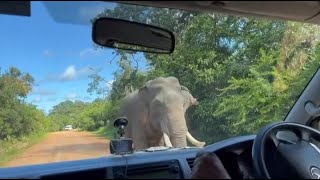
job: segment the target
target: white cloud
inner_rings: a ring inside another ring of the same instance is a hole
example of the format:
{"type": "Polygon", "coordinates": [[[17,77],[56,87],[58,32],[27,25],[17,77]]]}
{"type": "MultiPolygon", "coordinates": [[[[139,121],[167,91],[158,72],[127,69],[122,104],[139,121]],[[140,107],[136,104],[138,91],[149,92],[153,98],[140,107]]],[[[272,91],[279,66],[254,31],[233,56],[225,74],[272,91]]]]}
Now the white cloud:
{"type": "Polygon", "coordinates": [[[46,57],[52,57],[54,55],[53,51],[52,51],[48,49],[47,49],[43,51],[43,55],[46,57]]]}
{"type": "Polygon", "coordinates": [[[86,67],[79,69],[77,73],[79,75],[87,75],[92,73],[96,70],[94,68],[86,67]]]}
{"type": "Polygon", "coordinates": [[[38,103],[54,101],[56,100],[55,96],[57,93],[56,91],[45,89],[36,89],[38,88],[35,89],[30,93],[31,97],[35,97],[31,100],[31,103],[39,104],[38,103]]]}
{"type": "Polygon", "coordinates": [[[54,102],[58,99],[56,98],[48,98],[47,101],[50,102],[54,102]]]}
{"type": "Polygon", "coordinates": [[[64,71],[59,74],[48,74],[47,77],[46,77],[38,82],[39,85],[39,83],[58,82],[72,81],[74,80],[86,78],[90,75],[98,71],[98,68],[88,67],[77,68],[75,65],[69,65],[64,71]]]}
{"type": "Polygon", "coordinates": [[[76,78],[77,72],[74,65],[72,65],[68,67],[63,73],[60,77],[61,80],[72,80],[76,78]]]}
{"type": "Polygon", "coordinates": [[[85,101],[89,101],[93,99],[92,97],[88,96],[84,96],[82,99],[85,101]]]}
{"type": "Polygon", "coordinates": [[[79,53],[79,55],[81,58],[88,57],[97,56],[101,56],[103,52],[103,51],[104,50],[100,49],[87,48],[83,50],[79,53]]]}
{"type": "Polygon", "coordinates": [[[72,92],[72,93],[67,94],[64,99],[67,100],[73,101],[78,100],[84,102],[86,102],[94,100],[92,97],[86,96],[82,96],[76,93],[72,92]]]}
{"type": "Polygon", "coordinates": [[[57,93],[55,91],[46,89],[36,89],[32,91],[31,94],[33,95],[48,96],[54,95],[57,93]]]}
{"type": "Polygon", "coordinates": [[[32,99],[32,103],[40,103],[42,101],[42,97],[39,96],[37,97],[33,100],[32,99]]]}
{"type": "Polygon", "coordinates": [[[68,94],[67,98],[73,99],[77,97],[77,94],[75,93],[70,93],[72,94],[68,94]]]}
{"type": "Polygon", "coordinates": [[[106,82],[106,84],[107,88],[111,89],[114,81],[116,80],[110,80],[106,82]]]}
{"type": "Polygon", "coordinates": [[[75,93],[71,93],[67,95],[65,99],[70,100],[74,100],[79,96],[75,93]]]}
{"type": "Polygon", "coordinates": [[[67,67],[63,73],[59,76],[58,80],[63,81],[68,81],[75,80],[75,79],[90,75],[91,74],[95,72],[95,70],[94,68],[86,67],[78,69],[73,65],[71,65],[67,67]]]}

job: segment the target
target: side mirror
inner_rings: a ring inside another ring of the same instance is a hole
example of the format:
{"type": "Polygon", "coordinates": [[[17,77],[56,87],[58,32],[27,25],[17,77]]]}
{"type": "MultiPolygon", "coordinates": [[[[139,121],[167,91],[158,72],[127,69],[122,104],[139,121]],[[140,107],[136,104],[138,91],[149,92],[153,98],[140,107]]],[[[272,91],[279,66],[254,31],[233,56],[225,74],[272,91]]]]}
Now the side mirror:
{"type": "Polygon", "coordinates": [[[95,43],[101,46],[112,48],[122,49],[126,50],[146,52],[157,53],[161,53],[168,54],[173,52],[175,47],[175,38],[174,34],[170,31],[165,29],[154,26],[141,23],[124,20],[105,17],[97,19],[93,24],[92,34],[92,38],[95,43]]]}

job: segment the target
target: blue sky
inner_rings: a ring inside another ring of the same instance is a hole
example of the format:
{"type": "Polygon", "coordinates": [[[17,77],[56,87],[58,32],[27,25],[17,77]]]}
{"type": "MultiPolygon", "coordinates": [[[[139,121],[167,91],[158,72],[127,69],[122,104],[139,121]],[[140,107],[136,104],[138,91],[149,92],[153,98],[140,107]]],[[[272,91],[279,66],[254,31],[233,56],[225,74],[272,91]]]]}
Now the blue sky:
{"type": "MultiPolygon", "coordinates": [[[[89,21],[90,18],[107,7],[113,7],[106,3],[90,2],[81,2],[83,3],[90,3],[86,10],[82,7],[72,8],[70,2],[65,2],[63,7],[73,9],[73,11],[57,18],[69,17],[64,20],[70,20],[70,16],[78,18],[77,24],[72,24],[58,23],[53,20],[42,2],[32,2],[31,17],[0,15],[1,26],[0,31],[2,44],[0,43],[1,54],[0,69],[6,69],[11,66],[18,67],[21,71],[30,73],[35,79],[37,84],[26,100],[36,105],[47,112],[53,106],[68,99],[73,100],[91,101],[95,99],[97,95],[91,95],[87,93],[88,83],[90,82],[88,75],[94,72],[89,68],[103,68],[102,73],[106,80],[113,81],[113,73],[117,68],[115,63],[110,64],[109,60],[115,55],[111,55],[113,49],[93,50],[93,42],[91,38],[91,27],[89,21]]],[[[61,14],[65,11],[60,4],[56,4],[55,11],[61,14]]]]}

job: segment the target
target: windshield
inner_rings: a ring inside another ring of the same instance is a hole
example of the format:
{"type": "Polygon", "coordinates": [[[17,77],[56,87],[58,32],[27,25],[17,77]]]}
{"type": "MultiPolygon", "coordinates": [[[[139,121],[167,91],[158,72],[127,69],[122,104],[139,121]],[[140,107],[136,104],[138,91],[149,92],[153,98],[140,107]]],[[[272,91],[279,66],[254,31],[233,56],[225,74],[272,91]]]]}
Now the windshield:
{"type": "MultiPolygon", "coordinates": [[[[262,127],[269,123],[283,120],[319,66],[320,58],[319,38],[320,29],[316,25],[266,19],[229,16],[220,14],[191,12],[174,9],[158,8],[103,2],[73,2],[31,2],[31,17],[4,15],[0,15],[1,26],[0,31],[1,36],[0,107],[0,163],[1,167],[46,163],[106,156],[110,154],[108,141],[116,136],[117,129],[113,127],[114,120],[118,117],[126,95],[134,93],[156,77],[175,77],[184,88],[190,93],[184,104],[178,106],[178,100],[174,99],[174,105],[168,103],[173,101],[163,93],[159,96],[148,96],[127,105],[137,115],[128,116],[129,121],[134,118],[149,121],[156,119],[162,122],[160,117],[178,116],[174,113],[182,115],[172,121],[168,118],[165,126],[157,126],[158,122],[142,127],[130,122],[134,129],[146,133],[155,132],[162,137],[163,127],[174,145],[179,140],[173,140],[176,126],[188,129],[188,140],[190,134],[198,143],[187,142],[189,146],[197,146],[202,141],[207,145],[236,136],[254,134],[262,127]],[[176,48],[172,54],[155,54],[138,52],[134,53],[125,51],[101,47],[93,43],[91,34],[92,23],[95,18],[105,16],[152,24],[172,31],[176,37],[176,48]],[[155,99],[159,100],[158,106],[148,106],[155,99]],[[138,106],[142,100],[148,101],[146,106],[138,106]],[[145,112],[156,115],[149,119],[145,112]],[[159,106],[167,102],[165,107],[159,106]]],[[[141,137],[149,138],[158,136],[148,134],[141,137]]],[[[153,142],[152,146],[164,145],[153,142]]]]}

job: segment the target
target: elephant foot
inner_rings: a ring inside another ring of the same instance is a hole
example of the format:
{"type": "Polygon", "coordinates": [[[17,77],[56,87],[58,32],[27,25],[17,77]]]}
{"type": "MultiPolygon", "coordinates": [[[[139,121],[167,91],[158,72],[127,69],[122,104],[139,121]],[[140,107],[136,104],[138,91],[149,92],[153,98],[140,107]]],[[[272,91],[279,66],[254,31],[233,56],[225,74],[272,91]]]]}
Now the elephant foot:
{"type": "Polygon", "coordinates": [[[207,143],[203,142],[200,142],[195,144],[197,147],[205,147],[203,146],[207,143]]]}

